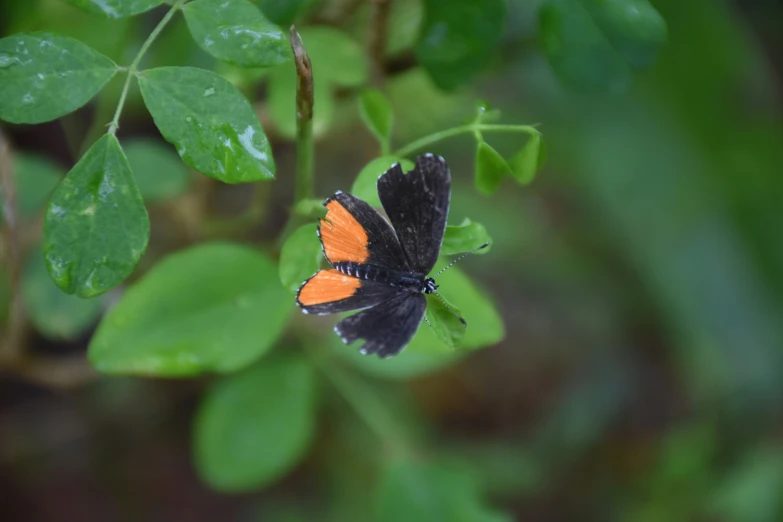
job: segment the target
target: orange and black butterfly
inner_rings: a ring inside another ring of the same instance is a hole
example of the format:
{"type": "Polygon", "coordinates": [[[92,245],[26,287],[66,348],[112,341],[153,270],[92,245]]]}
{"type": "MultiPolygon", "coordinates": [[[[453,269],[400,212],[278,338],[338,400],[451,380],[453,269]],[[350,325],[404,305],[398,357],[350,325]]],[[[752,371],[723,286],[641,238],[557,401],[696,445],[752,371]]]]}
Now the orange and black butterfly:
{"type": "Polygon", "coordinates": [[[335,326],[335,331],[346,344],[359,339],[365,340],[360,353],[375,354],[382,358],[397,354],[405,347],[420,326],[427,304],[425,295],[436,291],[438,287],[433,278],[427,276],[438,259],[445,231],[449,209],[451,189],[450,171],[443,158],[429,153],[418,157],[415,168],[405,175],[398,162],[378,178],[377,187],[380,200],[391,224],[367,203],[349,194],[338,191],[324,203],[328,213],[320,222],[318,229],[324,255],[332,268],[319,271],[302,284],[295,299],[304,313],[329,314],[358,310],[362,311],[344,319],[335,326]]]}

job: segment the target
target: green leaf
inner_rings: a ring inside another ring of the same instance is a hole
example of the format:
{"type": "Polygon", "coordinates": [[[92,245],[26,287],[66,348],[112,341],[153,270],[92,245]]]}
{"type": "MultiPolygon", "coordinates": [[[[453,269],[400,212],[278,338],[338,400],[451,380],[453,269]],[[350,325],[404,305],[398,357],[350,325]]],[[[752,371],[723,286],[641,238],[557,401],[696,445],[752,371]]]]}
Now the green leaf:
{"type": "Polygon", "coordinates": [[[478,482],[470,469],[462,466],[448,466],[441,464],[416,462],[407,460],[399,460],[388,466],[384,471],[376,494],[377,512],[376,521],[381,522],[403,521],[410,522],[511,522],[509,517],[490,509],[483,503],[478,482]]]}
{"type": "Polygon", "coordinates": [[[379,141],[383,151],[389,150],[389,142],[391,138],[393,119],[393,114],[391,106],[387,98],[380,90],[374,89],[366,89],[360,93],[359,102],[360,116],[367,127],[371,132],[379,141]]]}
{"type": "Polygon", "coordinates": [[[100,299],[83,299],[63,293],[54,283],[48,273],[44,259],[42,248],[38,246],[30,252],[25,263],[21,279],[21,290],[28,316],[38,332],[50,339],[73,339],[81,334],[96,321],[102,311],[102,304],[100,299]]]}
{"type": "Polygon", "coordinates": [[[91,297],[101,294],[118,285],[132,273],[146,248],[149,237],[149,221],[145,207],[126,158],[115,136],[107,133],[94,144],[65,177],[53,194],[47,208],[44,223],[44,249],[49,273],[60,288],[67,293],[83,297],[91,297]]]}
{"type": "Polygon", "coordinates": [[[281,249],[279,264],[279,276],[283,286],[292,291],[297,291],[306,279],[310,277],[318,270],[322,257],[321,246],[316,231],[315,223],[302,226],[294,231],[286,240],[281,249]]]}
{"type": "Polygon", "coordinates": [[[491,194],[497,191],[501,182],[504,177],[512,175],[511,168],[505,160],[497,151],[484,141],[479,141],[477,145],[475,161],[475,186],[482,192],[486,194],[491,194]]]}
{"type": "Polygon", "coordinates": [[[307,5],[313,2],[313,0],[258,0],[259,7],[267,18],[274,23],[284,27],[290,26],[307,5]]]}
{"type": "Polygon", "coordinates": [[[415,53],[419,62],[429,74],[437,86],[445,90],[453,89],[469,80],[482,70],[493,56],[503,33],[506,14],[505,0],[452,0],[445,2],[438,0],[424,0],[425,10],[425,18],[420,38],[415,48],[415,53]]]}
{"type": "Polygon", "coordinates": [[[125,141],[124,149],[139,190],[147,203],[154,203],[172,198],[185,192],[190,182],[190,178],[187,167],[182,163],[173,150],[159,141],[142,138],[125,141]]]}
{"type": "Polygon", "coordinates": [[[310,218],[324,218],[327,212],[324,206],[324,199],[303,199],[296,203],[294,207],[294,212],[298,215],[310,218]]]}
{"type": "MultiPolygon", "coordinates": [[[[364,373],[380,378],[392,380],[404,380],[411,379],[434,373],[458,360],[466,354],[462,352],[424,353],[407,348],[397,355],[387,359],[363,355],[354,347],[346,347],[335,335],[335,339],[331,342],[330,346],[337,355],[364,373]]],[[[434,333],[430,332],[426,337],[441,346],[434,333]]],[[[420,329],[418,336],[424,336],[421,332],[425,328],[429,330],[425,323],[420,329]]]]}
{"type": "Polygon", "coordinates": [[[486,254],[491,250],[491,238],[482,224],[473,222],[469,218],[465,218],[460,225],[449,225],[447,226],[441,250],[441,255],[451,255],[468,252],[486,243],[490,243],[488,247],[474,252],[477,254],[486,254]]]}
{"type": "Polygon", "coordinates": [[[525,145],[510,158],[508,162],[513,175],[518,182],[523,185],[527,185],[533,180],[543,161],[543,145],[540,134],[534,132],[529,138],[525,145]]]}
{"type": "Polygon", "coordinates": [[[163,3],[164,0],[65,0],[66,2],[87,12],[94,14],[102,15],[107,18],[119,18],[131,16],[145,12],[163,3]]]}
{"type": "Polygon", "coordinates": [[[545,0],[540,9],[539,18],[544,50],[553,69],[564,82],[582,90],[617,93],[626,90],[631,83],[632,72],[650,67],[667,38],[666,22],[647,0],[545,0]]]}
{"type": "Polygon", "coordinates": [[[38,32],[34,33],[19,34],[0,39],[0,119],[13,123],[39,123],[56,119],[83,106],[97,93],[116,72],[117,66],[110,60],[77,40],[53,34],[38,32]]]}
{"type": "Polygon", "coordinates": [[[363,200],[375,208],[380,208],[382,207],[377,190],[377,184],[378,178],[396,163],[400,163],[404,172],[414,169],[414,163],[406,159],[394,156],[382,156],[371,161],[362,169],[354,182],[351,190],[351,194],[363,200]]]}
{"type": "Polygon", "coordinates": [[[14,176],[17,194],[18,211],[22,217],[31,217],[44,207],[49,197],[63,178],[64,169],[63,169],[48,159],[40,156],[21,153],[14,156],[13,160],[14,176]]]}
{"type": "MultiPolygon", "coordinates": [[[[369,74],[369,67],[367,59],[361,46],[346,34],[332,27],[304,27],[300,34],[312,65],[314,81],[314,98],[313,133],[317,136],[321,134],[330,126],[334,113],[334,103],[332,91],[335,86],[353,88],[365,83],[369,74]]],[[[289,138],[294,136],[296,131],[296,73],[292,64],[273,69],[270,73],[268,100],[270,116],[281,134],[289,138]]]]}
{"type": "Polygon", "coordinates": [[[194,458],[197,470],[204,481],[217,490],[227,492],[240,492],[254,490],[274,482],[289,472],[305,455],[314,437],[316,416],[315,381],[312,368],[298,357],[289,356],[264,361],[247,370],[220,380],[208,391],[197,413],[194,428],[194,458]]]}
{"type": "Polygon", "coordinates": [[[139,281],[129,288],[115,307],[105,316],[89,346],[88,358],[100,372],[169,376],[194,375],[208,371],[229,372],[248,365],[267,351],[283,331],[294,301],[290,293],[280,285],[274,263],[261,253],[243,246],[221,243],[203,244],[171,255],[160,262],[139,281]]]}
{"type": "Polygon", "coordinates": [[[275,167],[269,144],[256,115],[248,100],[227,80],[209,71],[188,67],[161,67],[141,72],[139,81],[143,98],[159,130],[166,140],[174,144],[185,163],[201,173],[227,183],[239,183],[273,178],[275,167]]]}
{"type": "Polygon", "coordinates": [[[243,67],[270,67],[290,60],[292,55],[287,36],[278,27],[267,20],[255,5],[246,0],[194,0],[183,7],[184,15],[193,38],[204,51],[218,59],[243,67]]]}
{"type": "Polygon", "coordinates": [[[465,333],[466,326],[460,321],[461,313],[459,309],[434,295],[427,295],[427,306],[425,315],[428,322],[427,325],[431,327],[433,332],[438,339],[449,348],[453,350],[459,346],[465,333]]]}

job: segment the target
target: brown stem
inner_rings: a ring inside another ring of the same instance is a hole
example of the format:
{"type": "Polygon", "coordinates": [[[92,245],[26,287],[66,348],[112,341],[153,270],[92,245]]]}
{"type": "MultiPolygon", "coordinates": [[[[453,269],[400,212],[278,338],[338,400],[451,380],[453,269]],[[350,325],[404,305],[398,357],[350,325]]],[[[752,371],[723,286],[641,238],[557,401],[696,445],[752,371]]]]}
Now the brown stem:
{"type": "Polygon", "coordinates": [[[371,18],[367,41],[368,54],[371,60],[372,66],[372,82],[377,88],[383,85],[385,73],[384,69],[385,61],[385,54],[388,36],[388,21],[390,10],[391,0],[371,0],[371,18]]]}
{"type": "Polygon", "coordinates": [[[296,106],[297,110],[296,167],[295,203],[305,199],[313,197],[314,187],[313,157],[314,153],[312,126],[314,103],[312,66],[300,36],[292,24],[290,31],[290,41],[294,55],[297,77],[296,106]]]}
{"type": "Polygon", "coordinates": [[[21,260],[19,238],[19,227],[16,188],[13,171],[10,146],[4,133],[0,128],[0,191],[2,195],[4,255],[11,288],[11,298],[8,321],[3,343],[0,347],[0,363],[7,364],[20,357],[26,329],[26,320],[20,288],[20,276],[21,260]]]}

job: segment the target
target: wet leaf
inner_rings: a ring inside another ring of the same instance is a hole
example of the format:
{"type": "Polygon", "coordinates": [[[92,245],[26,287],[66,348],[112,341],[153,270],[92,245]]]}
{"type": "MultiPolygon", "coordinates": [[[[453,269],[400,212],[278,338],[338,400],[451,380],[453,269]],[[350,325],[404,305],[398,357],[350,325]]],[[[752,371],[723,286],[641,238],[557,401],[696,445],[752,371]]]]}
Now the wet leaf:
{"type": "Polygon", "coordinates": [[[146,203],[154,203],[169,199],[185,192],[188,187],[190,180],[188,169],[171,147],[159,141],[143,138],[127,140],[124,144],[124,150],[138,187],[146,203]]]}
{"type": "Polygon", "coordinates": [[[47,207],[44,224],[44,249],[49,273],[60,288],[67,293],[83,297],[91,297],[101,294],[118,285],[132,273],[146,248],[149,237],[149,221],[141,196],[135,183],[127,160],[116,138],[107,133],[93,145],[66,176],[54,192],[47,207]]]}
{"type": "Polygon", "coordinates": [[[445,90],[451,90],[468,81],[483,69],[493,55],[502,37],[506,14],[506,4],[504,0],[452,0],[445,2],[438,0],[424,0],[425,16],[421,34],[414,50],[419,62],[429,74],[437,86],[445,90]]]}
{"type": "Polygon", "coordinates": [[[321,245],[316,232],[316,223],[302,226],[294,231],[286,240],[281,249],[279,264],[279,275],[283,286],[292,291],[297,291],[304,282],[318,270],[322,257],[321,245]]]}
{"type": "Polygon", "coordinates": [[[48,33],[37,32],[9,36],[0,40],[0,119],[13,123],[39,123],[56,119],[83,106],[97,93],[116,72],[117,67],[111,60],[78,41],[73,39],[48,33]]]}
{"type": "Polygon", "coordinates": [[[404,173],[414,168],[414,163],[406,159],[394,156],[382,156],[371,161],[362,169],[354,182],[351,190],[351,194],[363,200],[375,208],[380,208],[382,207],[377,190],[377,184],[378,178],[396,163],[400,163],[404,173]]]}
{"type": "Polygon", "coordinates": [[[270,67],[290,60],[292,55],[288,38],[279,28],[266,19],[256,6],[246,0],[195,0],[183,6],[183,12],[193,38],[204,51],[219,59],[235,65],[246,67],[270,67]]]}
{"type": "Polygon", "coordinates": [[[294,303],[291,294],[280,285],[275,264],[264,255],[248,247],[223,243],[213,243],[202,245],[170,255],[160,262],[139,281],[129,288],[118,303],[104,318],[90,344],[88,355],[90,361],[100,372],[165,376],[194,375],[208,371],[231,372],[247,365],[260,357],[272,346],[284,329],[294,303]]]}
{"type": "Polygon", "coordinates": [[[475,252],[475,254],[486,254],[491,250],[491,238],[482,224],[473,222],[469,218],[465,218],[460,225],[449,225],[447,226],[441,250],[441,255],[451,255],[468,252],[486,243],[490,243],[488,247],[482,249],[475,252]]]}
{"type": "Polygon", "coordinates": [[[513,174],[510,167],[503,157],[493,148],[484,141],[479,141],[477,145],[475,161],[475,186],[482,192],[486,194],[491,194],[496,192],[504,178],[513,174]]]}
{"type": "Polygon", "coordinates": [[[380,90],[374,89],[366,89],[360,93],[359,102],[360,116],[367,127],[378,140],[381,144],[382,150],[388,150],[391,137],[393,118],[393,114],[391,106],[388,100],[380,90]]]}
{"type": "Polygon", "coordinates": [[[189,166],[206,175],[227,183],[239,183],[273,178],[275,167],[269,144],[256,115],[248,100],[228,81],[209,71],[188,67],[161,67],[141,72],[139,81],[143,98],[158,128],[165,139],[175,145],[180,156],[189,166]]]}
{"type": "Polygon", "coordinates": [[[667,40],[666,22],[647,0],[545,0],[541,6],[539,16],[541,33],[545,52],[553,69],[564,82],[582,90],[619,93],[627,89],[631,81],[633,72],[647,68],[653,63],[658,53],[667,40]]]}
{"type": "Polygon", "coordinates": [[[254,490],[274,482],[290,471],[305,455],[314,437],[316,416],[315,381],[312,367],[298,357],[289,356],[263,361],[244,371],[218,381],[206,394],[196,416],[194,430],[194,459],[197,469],[203,480],[216,490],[227,492],[240,492],[254,490]]]}
{"type": "Polygon", "coordinates": [[[74,339],[88,329],[98,318],[102,309],[102,302],[99,298],[84,299],[63,293],[52,280],[48,273],[44,259],[42,248],[38,246],[29,253],[24,266],[21,281],[21,289],[28,317],[38,332],[49,339],[74,339]]]}
{"type": "Polygon", "coordinates": [[[157,6],[162,4],[165,0],[65,0],[66,2],[87,12],[95,14],[101,15],[107,18],[119,18],[131,16],[145,12],[157,6]]]}

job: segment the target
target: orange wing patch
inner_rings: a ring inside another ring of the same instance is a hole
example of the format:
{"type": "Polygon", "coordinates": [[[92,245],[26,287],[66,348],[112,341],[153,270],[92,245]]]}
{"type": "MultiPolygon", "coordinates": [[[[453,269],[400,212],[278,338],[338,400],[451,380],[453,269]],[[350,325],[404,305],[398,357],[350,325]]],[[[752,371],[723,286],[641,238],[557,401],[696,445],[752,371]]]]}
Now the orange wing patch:
{"type": "Polygon", "coordinates": [[[320,236],[327,260],[333,263],[344,261],[363,263],[369,258],[370,254],[367,248],[368,244],[368,236],[366,231],[362,226],[345,207],[336,200],[332,200],[326,205],[327,211],[325,218],[320,221],[320,236]]]}
{"type": "Polygon", "coordinates": [[[353,278],[333,269],[321,270],[308,280],[300,290],[297,298],[300,304],[304,306],[311,306],[338,301],[352,297],[361,285],[361,280],[357,278],[353,278]]]}

